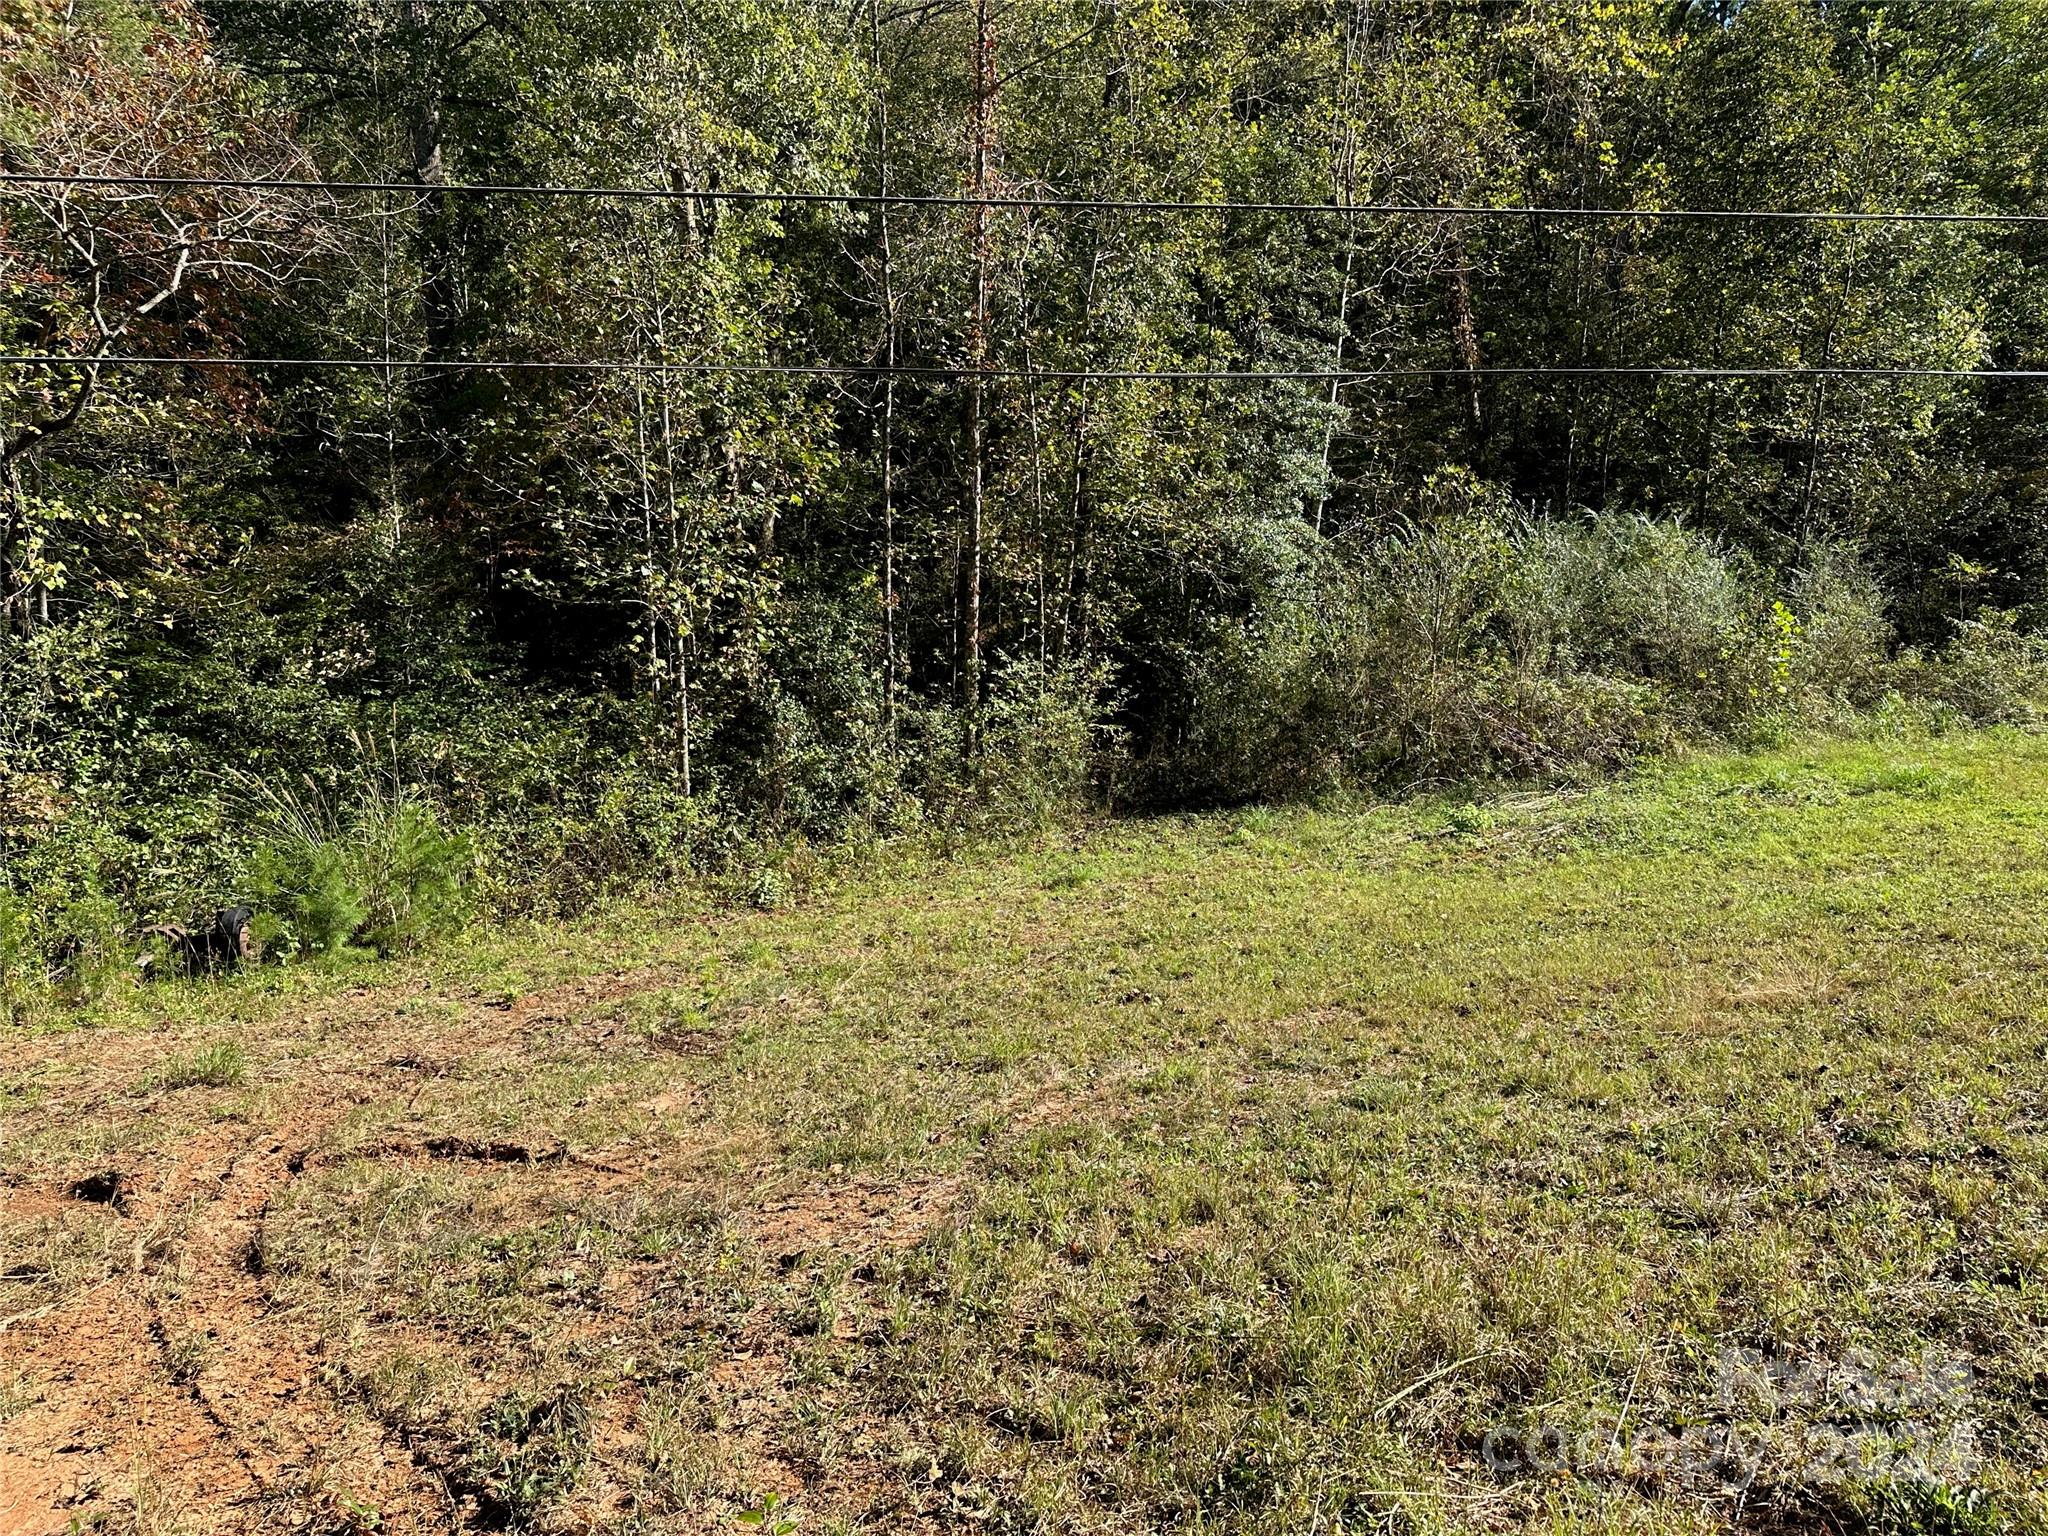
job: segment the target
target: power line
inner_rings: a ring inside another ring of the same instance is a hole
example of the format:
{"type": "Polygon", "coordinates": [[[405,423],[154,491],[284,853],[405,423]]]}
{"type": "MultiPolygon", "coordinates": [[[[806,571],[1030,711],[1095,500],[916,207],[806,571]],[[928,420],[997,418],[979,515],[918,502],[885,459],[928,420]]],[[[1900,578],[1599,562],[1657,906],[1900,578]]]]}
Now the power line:
{"type": "Polygon", "coordinates": [[[0,354],[0,366],[87,369],[100,367],[299,368],[303,369],[552,372],[765,376],[982,378],[1053,383],[1096,381],[1361,383],[1393,378],[1577,377],[1739,379],[1762,378],[1839,379],[1941,379],[2006,381],[2048,381],[2048,370],[1909,367],[1645,365],[1501,365],[1470,369],[1454,366],[1397,366],[1338,370],[1056,369],[899,364],[765,363],[707,361],[418,359],[339,357],[191,357],[121,354],[100,357],[53,354],[0,354]]]}
{"type": "Polygon", "coordinates": [[[466,195],[845,206],[911,206],[1062,211],[1197,214],[1248,213],[1382,217],[1414,216],[1682,220],[1698,221],[1941,224],[2028,226],[2048,224],[2048,215],[1962,211],[1568,207],[1558,206],[1078,198],[920,193],[785,191],[537,183],[435,183],[271,178],[0,172],[0,187],[59,186],[122,188],[201,188],[357,194],[466,195]]]}

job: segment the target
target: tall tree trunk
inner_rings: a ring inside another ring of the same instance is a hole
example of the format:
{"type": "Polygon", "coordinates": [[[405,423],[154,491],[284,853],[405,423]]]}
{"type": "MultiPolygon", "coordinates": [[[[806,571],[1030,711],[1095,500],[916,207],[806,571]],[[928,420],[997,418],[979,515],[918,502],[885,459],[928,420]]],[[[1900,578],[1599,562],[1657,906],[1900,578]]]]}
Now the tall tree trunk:
{"type": "Polygon", "coordinates": [[[397,463],[398,420],[397,379],[394,365],[389,361],[394,355],[395,340],[392,316],[393,253],[391,233],[392,211],[390,194],[382,194],[378,203],[378,219],[380,266],[380,307],[382,355],[386,360],[380,371],[383,395],[384,437],[384,498],[391,558],[396,561],[403,547],[405,529],[397,463]]]}
{"type": "MultiPolygon", "coordinates": [[[[422,189],[417,209],[421,246],[421,302],[428,359],[437,360],[452,356],[457,326],[457,298],[449,198],[443,188],[446,182],[444,112],[438,66],[429,79],[418,82],[424,93],[414,107],[408,127],[411,181],[422,189]]],[[[407,0],[405,15],[423,53],[429,47],[434,27],[434,0],[407,0]]]]}
{"type": "Polygon", "coordinates": [[[1465,377],[1470,424],[1477,439],[1483,430],[1479,369],[1482,365],[1471,295],[1469,262],[1461,233],[1452,239],[1447,284],[1454,346],[1465,377]]]}
{"type": "MultiPolygon", "coordinates": [[[[1801,555],[1805,554],[1814,538],[1814,511],[1827,417],[1827,377],[1816,376],[1806,435],[1806,453],[1798,516],[1794,536],[1801,555]]],[[[1853,246],[1842,288],[1826,306],[1828,319],[1822,335],[1818,367],[1823,370],[1832,368],[1845,294],[1854,290],[1858,264],[1853,246]]],[[[1820,285],[1823,295],[1828,292],[1828,265],[1824,248],[1820,266],[1820,285]]]]}
{"type": "MultiPolygon", "coordinates": [[[[1093,379],[1084,376],[1078,386],[1071,442],[1071,469],[1067,513],[1069,536],[1068,561],[1056,653],[1061,661],[1074,654],[1086,655],[1088,643],[1088,606],[1092,559],[1089,498],[1093,450],[1092,427],[1093,379]]],[[[1082,292],[1080,339],[1084,364],[1092,365],[1097,322],[1097,296],[1106,253],[1103,227],[1106,211],[1097,209],[1088,214],[1089,230],[1088,262],[1082,292]]],[[[1102,91],[1102,108],[1105,120],[1113,106],[1122,71],[1106,71],[1102,91]]],[[[1105,181],[1112,183],[1103,195],[1113,195],[1115,165],[1113,145],[1105,143],[1102,167],[1105,181]]]]}
{"type": "Polygon", "coordinates": [[[0,632],[10,631],[26,635],[30,625],[27,584],[17,578],[14,553],[17,542],[25,536],[26,502],[18,463],[10,458],[0,464],[0,619],[0,632]]]}
{"type": "MultiPolygon", "coordinates": [[[[1036,385],[1034,380],[1025,386],[1030,442],[1032,524],[1036,549],[1036,618],[1039,661],[1042,669],[1049,660],[1047,557],[1051,531],[1045,505],[1043,465],[1043,436],[1036,385]]],[[[1028,343],[1025,354],[1027,372],[1031,367],[1028,343]]]]}
{"type": "MultiPolygon", "coordinates": [[[[1090,432],[1093,380],[1084,376],[1078,388],[1071,446],[1071,471],[1067,516],[1070,542],[1066,592],[1061,622],[1059,652],[1062,661],[1070,654],[1086,652],[1090,548],[1089,481],[1093,444],[1090,432]]],[[[1092,342],[1095,324],[1096,296],[1104,252],[1101,229],[1101,213],[1091,215],[1091,251],[1083,295],[1082,338],[1084,346],[1092,342]]]]}
{"type": "Polygon", "coordinates": [[[991,211],[986,200],[992,195],[992,166],[995,150],[998,82],[992,0],[975,0],[975,22],[972,52],[973,91],[970,130],[970,178],[974,203],[970,216],[973,286],[968,343],[969,368],[965,392],[965,451],[967,480],[960,573],[958,661],[960,703],[968,716],[968,746],[975,748],[974,717],[981,703],[983,546],[985,525],[986,449],[986,372],[988,367],[992,264],[991,211]]]}
{"type": "MultiPolygon", "coordinates": [[[[654,504],[647,419],[645,375],[637,370],[632,376],[634,404],[637,487],[641,519],[641,558],[645,574],[641,581],[641,601],[645,611],[646,677],[649,693],[658,705],[663,689],[662,638],[658,595],[651,578],[657,568],[654,504]]],[[[635,326],[635,363],[644,363],[646,338],[644,326],[635,326]]]]}
{"type": "MultiPolygon", "coordinates": [[[[681,513],[676,494],[679,480],[672,378],[667,341],[672,318],[661,284],[661,265],[650,247],[648,266],[660,407],[659,426],[663,474],[663,502],[668,584],[664,616],[674,673],[672,697],[682,793],[686,799],[693,795],[693,719],[689,658],[696,646],[697,597],[685,594],[681,513]]],[[[709,608],[707,600],[702,618],[708,625],[709,608]]]]}
{"type": "MultiPolygon", "coordinates": [[[[1349,318],[1357,250],[1355,218],[1347,213],[1332,369],[1326,400],[1326,417],[1321,450],[1321,484],[1314,516],[1314,529],[1318,536],[1322,535],[1326,512],[1332,498],[1334,445],[1341,406],[1341,378],[1349,337],[1349,318]]],[[[1338,202],[1349,208],[1357,199],[1357,140],[1354,83],[1358,51],[1371,16],[1368,0],[1359,0],[1347,25],[1338,93],[1338,110],[1342,124],[1333,143],[1333,180],[1338,202]]]]}
{"type": "MultiPolygon", "coordinates": [[[[889,204],[884,200],[876,205],[876,227],[883,317],[885,366],[880,429],[880,481],[882,526],[881,591],[884,675],[883,690],[885,728],[892,742],[896,733],[898,672],[895,517],[895,371],[900,359],[889,204]]],[[[878,192],[885,200],[889,191],[889,125],[887,83],[881,45],[880,0],[870,0],[871,62],[875,80],[877,177],[878,192]]]]}

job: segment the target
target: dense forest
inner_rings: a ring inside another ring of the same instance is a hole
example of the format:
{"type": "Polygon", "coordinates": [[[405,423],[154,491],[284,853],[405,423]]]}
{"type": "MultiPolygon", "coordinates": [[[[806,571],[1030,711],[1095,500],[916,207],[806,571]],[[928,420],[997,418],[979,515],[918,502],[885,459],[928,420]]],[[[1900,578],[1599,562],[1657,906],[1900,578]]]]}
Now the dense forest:
{"type": "Polygon", "coordinates": [[[247,900],[277,951],[400,946],[463,909],[570,911],[617,885],[745,864],[757,900],[778,900],[792,848],[921,828],[971,833],[1087,802],[1152,807],[1596,771],[1676,742],[1872,716],[1932,722],[2023,717],[2040,691],[2048,525],[2048,386],[2011,375],[2048,365],[2048,26],[2039,0],[0,0],[0,723],[0,974],[84,977],[148,923],[247,900]],[[1652,217],[1673,210],[2004,215],[1974,220],[1652,217]]]}

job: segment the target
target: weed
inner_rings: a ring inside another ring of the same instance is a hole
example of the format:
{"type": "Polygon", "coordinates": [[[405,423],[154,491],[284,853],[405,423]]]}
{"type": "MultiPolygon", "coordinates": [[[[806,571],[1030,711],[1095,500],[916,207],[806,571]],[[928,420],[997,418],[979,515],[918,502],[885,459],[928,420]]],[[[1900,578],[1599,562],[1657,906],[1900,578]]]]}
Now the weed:
{"type": "Polygon", "coordinates": [[[756,1502],[735,1517],[738,1524],[743,1527],[760,1531],[766,1536],[791,1536],[798,1530],[798,1524],[784,1497],[771,1491],[762,1494],[756,1502]]]}
{"type": "Polygon", "coordinates": [[[688,1391],[676,1384],[659,1384],[650,1389],[641,1411],[647,1479],[660,1501],[672,1507],[683,1507],[703,1499],[718,1484],[723,1466],[717,1438],[703,1423],[702,1390],[688,1391]]]}
{"type": "Polygon", "coordinates": [[[1450,809],[1445,815],[1446,829],[1453,834],[1465,837],[1478,837],[1491,830],[1497,822],[1492,810],[1470,802],[1450,809]]]}
{"type": "Polygon", "coordinates": [[[564,1387],[538,1393],[514,1392],[498,1399],[484,1411],[472,1460],[480,1489],[505,1512],[509,1527],[524,1529],[573,1488],[588,1456],[588,1412],[578,1391],[564,1387]]]}
{"type": "Polygon", "coordinates": [[[194,1329],[175,1331],[166,1337],[162,1350],[164,1367],[171,1380],[179,1385],[187,1385],[197,1380],[203,1372],[211,1351],[210,1340],[204,1332],[194,1329]]]}
{"type": "Polygon", "coordinates": [[[0,1424],[42,1401],[43,1393],[36,1377],[24,1368],[17,1368],[0,1379],[0,1424]]]}
{"type": "Polygon", "coordinates": [[[773,911],[788,905],[791,899],[791,888],[788,880],[781,870],[771,866],[766,866],[754,872],[747,886],[747,903],[758,911],[773,911]]]}
{"type": "Polygon", "coordinates": [[[193,1087],[227,1088],[241,1085],[246,1075],[246,1060],[243,1047],[235,1040],[222,1040],[187,1054],[171,1056],[149,1080],[151,1086],[169,1091],[193,1087]]]}
{"type": "Polygon", "coordinates": [[[1938,1481],[1886,1479],[1873,1485],[1859,1502],[1863,1504],[1863,1518],[1871,1536],[2001,1536],[2020,1528],[2019,1521],[1983,1488],[1960,1488],[1938,1481]]]}

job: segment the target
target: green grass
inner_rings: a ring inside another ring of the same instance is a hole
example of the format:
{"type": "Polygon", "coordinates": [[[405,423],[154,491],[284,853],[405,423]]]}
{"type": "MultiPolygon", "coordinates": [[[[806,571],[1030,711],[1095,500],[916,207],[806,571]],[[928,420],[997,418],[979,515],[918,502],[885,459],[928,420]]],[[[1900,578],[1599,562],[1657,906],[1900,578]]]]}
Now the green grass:
{"type": "Polygon", "coordinates": [[[773,910],[623,909],[585,926],[479,935],[375,975],[372,993],[265,977],[191,993],[187,1008],[44,1037],[7,1085],[5,1168],[147,1167],[226,1114],[246,1118],[250,1143],[316,1125],[305,1166],[270,1199],[258,1247],[272,1302],[318,1342],[336,1409],[367,1414],[512,1528],[646,1532],[726,1526],[776,1492],[797,1528],[1095,1531],[2048,1531],[2048,741],[1994,733],[1690,759],[1584,794],[1149,819],[971,860],[879,859],[773,910]],[[261,1089],[233,1105],[117,1092],[122,1063],[216,1039],[227,1020],[261,1089]],[[1964,1434],[1971,1456],[1920,1475],[1838,1476],[1829,1456],[1964,1434]],[[1739,1475],[1699,1450],[1735,1435],[1739,1475]]]}
{"type": "Polygon", "coordinates": [[[153,1085],[169,1090],[197,1087],[231,1087],[240,1085],[245,1076],[245,1056],[240,1044],[231,1040],[216,1042],[189,1053],[171,1056],[152,1077],[153,1085]]]}

